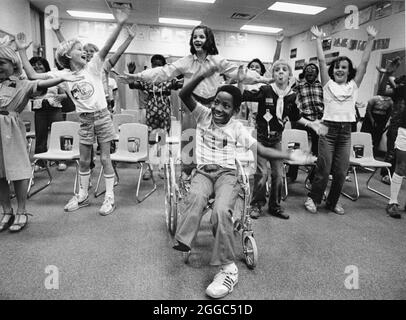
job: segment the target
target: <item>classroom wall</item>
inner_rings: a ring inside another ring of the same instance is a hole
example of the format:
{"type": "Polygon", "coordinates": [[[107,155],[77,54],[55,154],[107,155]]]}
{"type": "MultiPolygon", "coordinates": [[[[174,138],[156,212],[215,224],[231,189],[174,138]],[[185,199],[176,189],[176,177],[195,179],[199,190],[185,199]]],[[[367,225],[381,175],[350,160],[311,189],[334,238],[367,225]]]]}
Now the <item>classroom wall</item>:
{"type": "Polygon", "coordinates": [[[31,40],[31,29],[30,6],[28,0],[1,0],[0,19],[0,30],[4,31],[10,34],[14,35],[20,32],[26,33],[27,37],[31,40]]]}
{"type": "MultiPolygon", "coordinates": [[[[376,93],[378,80],[378,72],[375,67],[380,64],[382,54],[396,50],[405,49],[405,12],[400,12],[378,20],[373,20],[360,26],[358,30],[354,29],[341,31],[331,35],[332,38],[345,38],[359,40],[367,40],[367,36],[366,29],[368,25],[373,25],[379,32],[376,39],[381,39],[390,38],[389,48],[372,51],[366,74],[360,87],[358,101],[365,103],[376,93]]],[[[310,32],[306,32],[295,36],[290,39],[288,51],[297,47],[297,57],[291,60],[293,68],[296,60],[304,59],[308,62],[309,58],[317,56],[315,42],[310,37],[310,32]]],[[[359,65],[363,51],[357,50],[350,50],[347,48],[332,46],[331,50],[324,51],[325,54],[338,51],[340,55],[346,55],[352,60],[355,66],[359,65]]],[[[302,70],[295,70],[293,74],[297,77],[302,70]]]]}
{"type": "MultiPolygon", "coordinates": [[[[189,54],[189,41],[192,28],[187,29],[183,28],[139,25],[137,29],[137,36],[130,45],[126,52],[130,53],[149,54],[154,54],[159,53],[168,56],[176,56],[180,57],[189,54]]],[[[276,40],[274,36],[250,34],[246,33],[235,33],[216,31],[215,33],[217,46],[221,55],[231,60],[240,61],[249,61],[257,57],[265,62],[270,62],[273,58],[276,46],[276,40]]],[[[90,22],[75,20],[61,20],[61,31],[67,39],[77,37],[84,43],[91,42],[99,46],[103,45],[114,24],[103,22],[90,22]]],[[[48,48],[56,48],[58,42],[56,38],[52,33],[48,32],[47,40],[49,44],[48,48]]],[[[112,51],[116,49],[124,39],[126,33],[122,32],[112,51]]],[[[287,45],[281,49],[286,51],[285,56],[287,53],[287,45]]]]}

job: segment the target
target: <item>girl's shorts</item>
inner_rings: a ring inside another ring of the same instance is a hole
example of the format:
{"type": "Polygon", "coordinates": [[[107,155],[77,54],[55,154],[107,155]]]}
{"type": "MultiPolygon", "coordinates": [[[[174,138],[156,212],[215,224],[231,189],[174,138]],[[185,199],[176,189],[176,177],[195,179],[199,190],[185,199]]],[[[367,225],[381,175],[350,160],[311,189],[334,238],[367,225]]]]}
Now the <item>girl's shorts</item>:
{"type": "Polygon", "coordinates": [[[79,135],[81,144],[90,145],[94,144],[96,140],[100,143],[112,141],[116,138],[116,135],[110,113],[107,108],[99,111],[91,112],[80,113],[79,117],[80,119],[80,126],[79,135]]]}

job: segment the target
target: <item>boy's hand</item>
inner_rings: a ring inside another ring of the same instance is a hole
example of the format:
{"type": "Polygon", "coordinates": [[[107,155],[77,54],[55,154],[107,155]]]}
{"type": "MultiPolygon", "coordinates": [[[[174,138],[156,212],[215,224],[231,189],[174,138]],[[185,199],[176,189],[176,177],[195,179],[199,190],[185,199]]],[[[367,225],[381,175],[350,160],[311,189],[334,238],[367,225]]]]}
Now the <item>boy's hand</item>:
{"type": "Polygon", "coordinates": [[[131,25],[126,27],[127,33],[128,33],[128,37],[134,38],[136,34],[137,24],[133,24],[131,25]]]}
{"type": "Polygon", "coordinates": [[[323,32],[321,28],[320,30],[317,26],[312,26],[310,30],[313,35],[317,38],[321,38],[323,36],[323,32]]]}
{"type": "Polygon", "coordinates": [[[27,42],[25,33],[18,33],[15,38],[15,40],[14,40],[18,51],[19,50],[26,50],[32,43],[32,41],[28,42],[27,42]]]}
{"type": "Polygon", "coordinates": [[[127,64],[128,71],[131,75],[132,74],[135,72],[136,68],[136,63],[132,61],[127,64]]]}
{"type": "Polygon", "coordinates": [[[295,149],[288,155],[290,156],[289,160],[295,162],[299,163],[303,163],[310,164],[315,162],[316,161],[316,157],[299,149],[295,149]]]}
{"type": "Polygon", "coordinates": [[[212,62],[210,61],[207,66],[201,67],[199,74],[203,77],[206,78],[211,76],[219,70],[217,66],[212,62]]]}
{"type": "Polygon", "coordinates": [[[369,37],[374,38],[375,38],[378,32],[377,31],[373,26],[368,26],[366,30],[369,37]]]}
{"type": "Polygon", "coordinates": [[[321,123],[322,122],[316,121],[318,122],[313,122],[312,127],[319,136],[326,136],[328,132],[328,127],[321,123]]]}
{"type": "Polygon", "coordinates": [[[141,81],[141,77],[139,73],[133,74],[125,72],[124,71],[124,76],[120,76],[120,78],[124,78],[136,81],[141,81]]]}
{"type": "Polygon", "coordinates": [[[127,21],[129,17],[130,11],[127,7],[126,9],[116,9],[114,14],[118,24],[123,24],[127,21]]]}
{"type": "Polygon", "coordinates": [[[119,75],[117,78],[117,81],[121,83],[128,84],[134,83],[135,81],[135,79],[133,78],[128,78],[128,77],[123,75],[119,75]]]}
{"type": "Polygon", "coordinates": [[[283,33],[279,33],[276,38],[276,41],[279,42],[283,42],[284,38],[284,37],[283,33]]]}

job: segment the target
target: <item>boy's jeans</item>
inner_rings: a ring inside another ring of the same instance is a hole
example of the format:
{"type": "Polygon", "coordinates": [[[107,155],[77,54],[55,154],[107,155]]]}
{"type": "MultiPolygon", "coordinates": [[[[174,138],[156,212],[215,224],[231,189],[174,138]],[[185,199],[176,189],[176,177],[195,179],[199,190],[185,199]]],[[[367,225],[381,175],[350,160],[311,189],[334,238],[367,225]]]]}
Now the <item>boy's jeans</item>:
{"type": "MultiPolygon", "coordinates": [[[[267,166],[268,160],[264,158],[257,154],[257,168],[256,172],[254,176],[254,183],[253,196],[251,202],[251,206],[263,207],[266,203],[266,186],[268,175],[268,170],[267,166]]],[[[282,187],[283,165],[283,160],[273,160],[269,161],[271,169],[271,186],[269,202],[269,210],[277,210],[281,208],[280,204],[281,202],[282,187]]],[[[268,147],[270,147],[281,151],[281,142],[278,142],[268,147]]]]}
{"type": "Polygon", "coordinates": [[[204,209],[208,202],[209,197],[214,193],[215,199],[210,221],[212,225],[212,229],[215,240],[211,260],[211,265],[224,265],[235,261],[235,238],[232,218],[234,211],[234,207],[238,196],[239,186],[235,170],[222,168],[215,171],[207,172],[203,169],[198,169],[196,174],[192,179],[190,190],[183,207],[181,211],[182,215],[180,220],[175,238],[190,247],[198,232],[204,209]]]}
{"type": "Polygon", "coordinates": [[[319,151],[316,168],[315,176],[312,185],[312,189],[309,195],[315,203],[319,204],[321,203],[323,194],[327,186],[330,172],[332,172],[333,178],[330,191],[327,200],[327,204],[333,208],[336,206],[342,190],[349,165],[349,161],[351,149],[351,122],[337,122],[325,121],[324,123],[328,128],[328,135],[319,137],[319,151]]]}

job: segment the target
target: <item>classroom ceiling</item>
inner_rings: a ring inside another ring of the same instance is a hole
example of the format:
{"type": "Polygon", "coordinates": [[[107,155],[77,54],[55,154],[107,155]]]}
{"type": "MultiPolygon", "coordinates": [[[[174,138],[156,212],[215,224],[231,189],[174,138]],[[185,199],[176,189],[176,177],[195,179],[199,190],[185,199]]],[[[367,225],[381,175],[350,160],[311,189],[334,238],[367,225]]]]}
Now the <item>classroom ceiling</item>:
{"type": "MultiPolygon", "coordinates": [[[[132,11],[130,22],[151,25],[160,25],[157,18],[166,17],[201,20],[203,24],[210,26],[214,30],[237,32],[241,32],[240,28],[246,24],[282,28],[285,35],[289,37],[310,29],[311,25],[320,25],[345,15],[345,6],[356,4],[359,10],[382,1],[370,0],[307,0],[303,1],[293,0],[285,0],[289,2],[327,7],[327,9],[316,15],[307,15],[270,11],[266,9],[277,1],[271,0],[218,0],[213,4],[200,3],[181,0],[108,0],[109,2],[132,3],[132,11]],[[232,19],[231,17],[234,13],[251,16],[251,20],[232,19]]],[[[49,5],[56,5],[59,9],[60,18],[76,19],[67,14],[66,10],[77,10],[103,12],[107,13],[111,10],[104,0],[30,0],[31,4],[42,11],[49,5]]]]}

